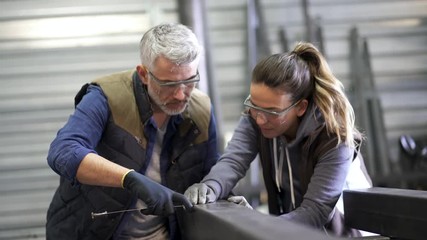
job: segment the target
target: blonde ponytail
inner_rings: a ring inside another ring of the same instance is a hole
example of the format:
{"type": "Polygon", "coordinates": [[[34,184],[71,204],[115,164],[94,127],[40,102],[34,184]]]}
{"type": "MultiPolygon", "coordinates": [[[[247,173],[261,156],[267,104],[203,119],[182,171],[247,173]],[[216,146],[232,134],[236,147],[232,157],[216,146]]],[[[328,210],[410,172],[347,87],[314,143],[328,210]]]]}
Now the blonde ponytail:
{"type": "Polygon", "coordinates": [[[293,51],[297,55],[303,59],[307,64],[314,82],[313,100],[323,115],[325,120],[327,129],[329,133],[335,133],[338,137],[339,143],[344,142],[351,146],[354,146],[354,134],[360,134],[355,127],[355,118],[354,111],[347,97],[344,92],[344,88],[342,82],[337,79],[333,74],[327,62],[320,52],[310,43],[298,43],[293,51]]]}

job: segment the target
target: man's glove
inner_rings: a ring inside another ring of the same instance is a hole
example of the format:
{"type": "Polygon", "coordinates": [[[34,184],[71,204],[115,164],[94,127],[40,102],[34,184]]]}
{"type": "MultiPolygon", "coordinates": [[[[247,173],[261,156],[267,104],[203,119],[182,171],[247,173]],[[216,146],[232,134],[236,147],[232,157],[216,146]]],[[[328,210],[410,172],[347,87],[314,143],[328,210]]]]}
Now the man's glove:
{"type": "Polygon", "coordinates": [[[217,198],[214,191],[207,185],[204,183],[196,183],[191,186],[186,190],[184,194],[187,199],[193,204],[202,204],[215,202],[217,198]]]}
{"type": "Polygon", "coordinates": [[[167,216],[174,213],[174,206],[182,205],[188,210],[192,208],[192,205],[185,196],[170,189],[150,179],[143,175],[132,170],[123,176],[122,187],[129,190],[133,193],[147,205],[147,209],[140,211],[146,215],[156,215],[167,216]]]}
{"type": "Polygon", "coordinates": [[[247,201],[244,196],[231,196],[226,200],[234,203],[235,203],[239,205],[241,205],[248,208],[252,210],[253,209],[252,207],[247,201]]]}

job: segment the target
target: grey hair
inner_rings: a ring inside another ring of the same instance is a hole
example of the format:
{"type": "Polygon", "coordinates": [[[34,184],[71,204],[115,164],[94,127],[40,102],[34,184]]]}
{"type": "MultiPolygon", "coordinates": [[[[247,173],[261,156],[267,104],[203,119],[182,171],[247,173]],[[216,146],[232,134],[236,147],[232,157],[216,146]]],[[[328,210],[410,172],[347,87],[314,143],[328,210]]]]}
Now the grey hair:
{"type": "Polygon", "coordinates": [[[141,63],[151,69],[152,69],[156,60],[159,56],[163,56],[172,62],[178,65],[185,64],[189,64],[198,59],[200,54],[202,51],[202,47],[199,43],[197,38],[193,32],[187,26],[176,23],[166,23],[155,26],[147,31],[142,38],[139,45],[140,49],[140,55],[141,63]]]}

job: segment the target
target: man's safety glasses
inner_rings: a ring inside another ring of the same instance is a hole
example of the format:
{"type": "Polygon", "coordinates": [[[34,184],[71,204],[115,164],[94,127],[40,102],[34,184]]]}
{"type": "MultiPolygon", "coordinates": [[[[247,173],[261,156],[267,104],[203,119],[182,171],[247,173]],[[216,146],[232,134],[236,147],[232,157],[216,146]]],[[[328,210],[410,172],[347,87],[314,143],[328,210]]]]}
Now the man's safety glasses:
{"type": "Polygon", "coordinates": [[[182,85],[183,85],[187,88],[191,88],[195,86],[200,80],[200,77],[199,72],[193,77],[189,79],[181,81],[174,81],[160,80],[149,71],[148,72],[149,76],[150,74],[151,79],[155,81],[157,85],[161,87],[163,89],[171,91],[175,91],[182,85]]]}

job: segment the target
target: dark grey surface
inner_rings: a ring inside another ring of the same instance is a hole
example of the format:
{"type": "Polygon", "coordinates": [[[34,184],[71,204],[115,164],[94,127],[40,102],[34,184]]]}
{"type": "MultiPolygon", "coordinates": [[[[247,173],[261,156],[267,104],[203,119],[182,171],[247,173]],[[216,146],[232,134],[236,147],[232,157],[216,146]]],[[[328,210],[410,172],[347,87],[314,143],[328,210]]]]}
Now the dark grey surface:
{"type": "Polygon", "coordinates": [[[355,190],[348,190],[344,191],[344,209],[346,216],[346,223],[351,227],[371,232],[377,233],[384,236],[401,239],[426,239],[427,233],[427,191],[390,188],[378,188],[374,188],[355,190]]]}
{"type": "Polygon", "coordinates": [[[182,232],[183,239],[190,240],[213,240],[236,239],[254,240],[285,239],[314,239],[318,240],[327,239],[341,239],[326,235],[324,232],[314,230],[279,218],[261,213],[255,210],[251,210],[245,207],[225,201],[218,201],[220,202],[202,205],[196,205],[191,212],[184,212],[182,209],[178,211],[179,224],[182,232]]]}

